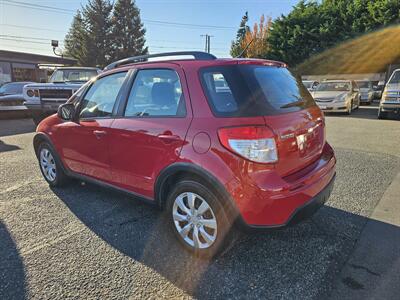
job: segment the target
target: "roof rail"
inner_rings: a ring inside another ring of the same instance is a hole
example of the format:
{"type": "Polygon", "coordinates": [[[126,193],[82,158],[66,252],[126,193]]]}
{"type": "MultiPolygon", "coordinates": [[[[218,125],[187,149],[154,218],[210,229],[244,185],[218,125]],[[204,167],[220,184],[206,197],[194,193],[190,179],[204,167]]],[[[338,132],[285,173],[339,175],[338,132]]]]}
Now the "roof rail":
{"type": "Polygon", "coordinates": [[[195,60],[213,60],[218,58],[209,53],[198,51],[182,51],[180,52],[171,52],[155,54],[137,56],[133,57],[129,57],[112,63],[105,67],[104,70],[110,70],[118,67],[122,65],[130,64],[134,63],[147,61],[147,59],[152,58],[162,57],[175,56],[193,56],[195,60]]]}

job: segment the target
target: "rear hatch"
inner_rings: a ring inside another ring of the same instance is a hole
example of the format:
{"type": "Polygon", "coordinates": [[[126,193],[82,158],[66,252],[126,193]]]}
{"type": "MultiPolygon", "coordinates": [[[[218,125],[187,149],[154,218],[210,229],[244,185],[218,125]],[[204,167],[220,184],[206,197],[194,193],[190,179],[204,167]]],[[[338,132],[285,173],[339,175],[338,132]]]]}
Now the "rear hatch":
{"type": "Polygon", "coordinates": [[[207,93],[210,106],[217,117],[236,117],[240,118],[263,117],[266,125],[274,133],[278,155],[278,160],[275,164],[276,169],[281,176],[286,176],[306,167],[319,158],[325,143],[325,135],[323,114],[315,103],[312,97],[299,78],[295,77],[282,63],[266,61],[242,61],[235,65],[211,67],[202,70],[203,85],[207,93]]]}
{"type": "Polygon", "coordinates": [[[278,151],[278,161],[276,165],[276,169],[281,176],[286,176],[304,168],[315,161],[320,157],[325,141],[325,134],[323,118],[319,109],[314,107],[295,112],[274,116],[265,116],[266,125],[272,129],[276,135],[276,139],[278,151]]]}

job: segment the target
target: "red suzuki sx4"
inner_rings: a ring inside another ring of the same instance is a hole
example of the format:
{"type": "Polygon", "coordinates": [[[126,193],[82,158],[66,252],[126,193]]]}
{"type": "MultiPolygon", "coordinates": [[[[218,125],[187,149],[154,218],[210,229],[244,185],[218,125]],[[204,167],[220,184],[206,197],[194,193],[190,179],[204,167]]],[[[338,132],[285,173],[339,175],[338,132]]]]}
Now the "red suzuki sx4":
{"type": "Polygon", "coordinates": [[[39,124],[33,143],[44,178],[54,187],[64,185],[70,177],[126,192],[162,208],[167,228],[172,231],[183,247],[198,256],[213,256],[229,239],[231,226],[250,228],[278,228],[294,223],[312,214],[329,198],[334,183],[336,158],[333,150],[326,140],[324,116],[301,81],[292,74],[283,62],[249,59],[218,59],[213,55],[201,52],[177,52],[128,58],[111,64],[95,79],[86,84],[71,97],[68,102],[60,107],[57,114],[47,118],[39,124]]]}

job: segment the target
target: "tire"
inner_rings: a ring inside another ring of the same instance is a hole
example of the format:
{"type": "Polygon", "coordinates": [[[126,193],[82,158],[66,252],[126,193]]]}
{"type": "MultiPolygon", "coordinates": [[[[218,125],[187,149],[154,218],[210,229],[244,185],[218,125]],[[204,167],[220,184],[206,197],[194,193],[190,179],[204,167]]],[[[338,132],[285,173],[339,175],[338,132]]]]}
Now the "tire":
{"type": "Polygon", "coordinates": [[[69,179],[65,172],[56,152],[50,144],[46,142],[42,142],[38,148],[38,157],[39,167],[44,178],[48,183],[52,187],[60,187],[65,185],[68,183],[69,179]]]}
{"type": "Polygon", "coordinates": [[[349,108],[346,112],[346,115],[351,115],[353,108],[353,101],[352,101],[349,108]]]}
{"type": "Polygon", "coordinates": [[[232,239],[231,228],[232,224],[223,208],[223,204],[218,201],[219,198],[202,184],[189,180],[185,180],[177,183],[167,198],[166,208],[164,212],[169,231],[172,231],[182,247],[194,256],[202,258],[211,258],[218,254],[232,239]],[[191,210],[190,199],[194,199],[193,204],[194,210],[191,210]],[[197,232],[198,239],[195,238],[195,232],[197,232]],[[196,219],[197,214],[202,216],[196,219]],[[178,230],[182,231],[181,235],[178,230]]]}
{"type": "Polygon", "coordinates": [[[387,119],[387,112],[382,112],[381,109],[379,109],[378,114],[378,119],[387,119]]]}

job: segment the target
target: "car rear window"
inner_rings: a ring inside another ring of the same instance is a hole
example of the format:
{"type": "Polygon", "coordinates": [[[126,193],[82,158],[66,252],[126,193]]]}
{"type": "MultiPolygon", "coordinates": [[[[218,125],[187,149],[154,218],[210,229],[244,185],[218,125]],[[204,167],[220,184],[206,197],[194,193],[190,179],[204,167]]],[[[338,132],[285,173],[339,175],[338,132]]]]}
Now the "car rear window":
{"type": "Polygon", "coordinates": [[[282,67],[251,65],[234,65],[228,66],[209,67],[201,69],[201,81],[211,108],[214,114],[221,117],[244,117],[268,115],[272,115],[296,111],[315,105],[315,103],[309,92],[303,85],[300,79],[295,77],[287,68],[282,67]]]}

